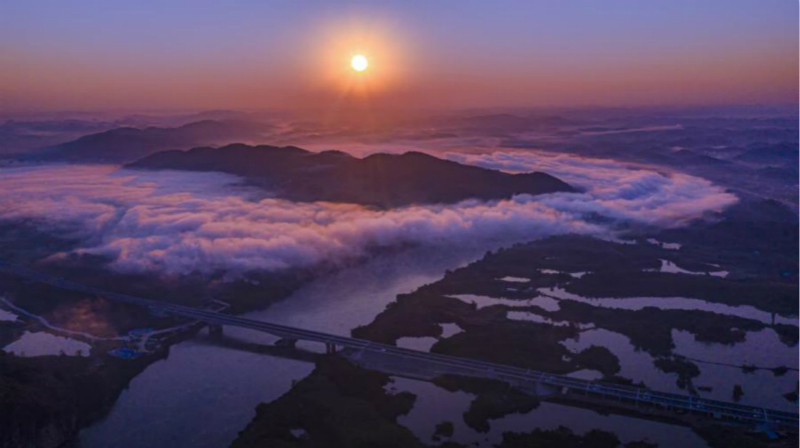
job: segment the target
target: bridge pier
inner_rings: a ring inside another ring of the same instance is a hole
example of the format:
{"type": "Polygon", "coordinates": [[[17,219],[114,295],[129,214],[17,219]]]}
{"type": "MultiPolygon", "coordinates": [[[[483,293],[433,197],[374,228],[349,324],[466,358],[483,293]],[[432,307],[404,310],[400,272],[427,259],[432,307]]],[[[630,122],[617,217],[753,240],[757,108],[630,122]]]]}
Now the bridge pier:
{"type": "Polygon", "coordinates": [[[297,339],[287,338],[282,338],[275,342],[275,346],[281,347],[294,348],[296,347],[297,339]]]}
{"type": "Polygon", "coordinates": [[[327,343],[325,344],[326,348],[326,354],[334,354],[337,352],[337,348],[336,344],[332,343],[327,343]]]}
{"type": "Polygon", "coordinates": [[[222,337],[223,333],[223,326],[219,324],[210,324],[208,325],[209,331],[209,335],[217,338],[222,337]]]}

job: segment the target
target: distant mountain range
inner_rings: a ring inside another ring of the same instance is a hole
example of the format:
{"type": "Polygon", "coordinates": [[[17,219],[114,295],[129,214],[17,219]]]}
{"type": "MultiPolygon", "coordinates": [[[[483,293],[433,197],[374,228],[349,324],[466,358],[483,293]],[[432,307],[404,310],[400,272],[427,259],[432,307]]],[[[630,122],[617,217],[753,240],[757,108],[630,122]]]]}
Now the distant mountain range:
{"type": "Polygon", "coordinates": [[[388,154],[375,154],[360,159],[338,151],[311,152],[292,146],[281,147],[234,144],[219,148],[200,147],[185,151],[164,151],[149,156],[126,166],[137,169],[168,169],[202,171],[218,171],[243,176],[253,183],[274,191],[282,198],[299,201],[326,201],[355,203],[385,208],[416,204],[451,203],[472,198],[485,200],[509,198],[516,194],[535,194],[576,191],[570,185],[550,175],[540,172],[512,174],[456,163],[418,152],[408,152],[400,155],[388,154]]]}
{"type": "Polygon", "coordinates": [[[72,141],[60,144],[21,156],[24,160],[58,161],[104,163],[127,163],[157,152],[169,149],[185,149],[200,145],[219,144],[228,144],[236,141],[259,140],[267,127],[260,123],[230,120],[226,121],[203,120],[176,127],[149,127],[143,128],[121,127],[84,136],[72,141]]]}
{"type": "Polygon", "coordinates": [[[508,134],[535,131],[550,130],[565,126],[575,125],[580,123],[563,117],[553,115],[537,116],[521,116],[505,113],[457,117],[441,124],[453,131],[459,133],[507,136],[508,134]]]}
{"type": "Polygon", "coordinates": [[[116,126],[113,122],[74,119],[64,119],[62,120],[21,121],[8,120],[0,124],[0,155],[17,155],[30,151],[52,146],[75,139],[87,134],[105,131],[116,126]]]}

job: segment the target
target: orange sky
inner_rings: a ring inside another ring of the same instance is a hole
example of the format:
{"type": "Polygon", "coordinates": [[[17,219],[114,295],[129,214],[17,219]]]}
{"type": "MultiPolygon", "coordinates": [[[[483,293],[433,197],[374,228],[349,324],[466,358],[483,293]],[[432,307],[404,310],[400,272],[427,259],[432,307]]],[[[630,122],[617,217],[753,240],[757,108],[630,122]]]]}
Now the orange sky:
{"type": "Polygon", "coordinates": [[[691,4],[663,5],[620,2],[616,10],[594,11],[591,3],[578,2],[568,7],[526,2],[510,2],[503,11],[470,3],[419,7],[390,2],[383,6],[351,6],[347,12],[289,5],[279,11],[264,9],[262,18],[242,5],[170,8],[146,2],[123,11],[78,3],[47,8],[17,5],[0,5],[0,106],[3,110],[80,109],[147,109],[332,107],[365,104],[374,108],[437,107],[795,103],[798,95],[797,3],[719,2],[716,8],[691,4]],[[361,52],[370,58],[370,68],[361,75],[348,68],[351,55],[361,52]]]}

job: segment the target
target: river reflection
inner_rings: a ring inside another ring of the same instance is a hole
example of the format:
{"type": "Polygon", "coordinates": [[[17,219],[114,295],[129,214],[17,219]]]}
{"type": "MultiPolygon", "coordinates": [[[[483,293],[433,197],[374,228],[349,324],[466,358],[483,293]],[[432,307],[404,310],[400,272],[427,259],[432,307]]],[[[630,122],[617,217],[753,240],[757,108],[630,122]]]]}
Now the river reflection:
{"type": "MultiPolygon", "coordinates": [[[[311,372],[313,365],[305,362],[269,356],[208,343],[202,335],[173,346],[167,359],[154,363],[132,381],[128,390],[123,393],[107,418],[81,432],[81,446],[85,448],[128,447],[169,448],[184,446],[198,448],[220,448],[228,446],[253,417],[257,404],[274,400],[290,389],[293,380],[299,380],[311,372]]],[[[420,286],[440,279],[446,270],[456,268],[481,257],[487,249],[483,247],[467,247],[457,250],[415,249],[377,259],[361,266],[344,270],[335,275],[316,281],[297,291],[293,296],[262,311],[248,313],[246,317],[349,336],[351,329],[368,323],[401,293],[411,292],[420,286]]],[[[276,339],[272,336],[239,328],[226,327],[225,335],[243,341],[271,344],[276,339]]]]}

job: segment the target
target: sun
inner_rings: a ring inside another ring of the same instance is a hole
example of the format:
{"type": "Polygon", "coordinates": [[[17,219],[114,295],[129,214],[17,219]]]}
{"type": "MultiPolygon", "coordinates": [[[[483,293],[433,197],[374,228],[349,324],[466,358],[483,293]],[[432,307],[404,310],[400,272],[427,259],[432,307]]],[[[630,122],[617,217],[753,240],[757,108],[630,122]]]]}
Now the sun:
{"type": "Polygon", "coordinates": [[[367,58],[361,54],[357,54],[352,57],[350,64],[353,69],[358,72],[363,72],[368,68],[369,64],[367,58]]]}

